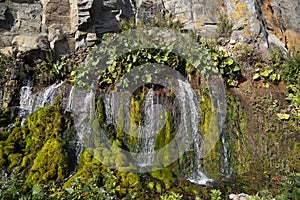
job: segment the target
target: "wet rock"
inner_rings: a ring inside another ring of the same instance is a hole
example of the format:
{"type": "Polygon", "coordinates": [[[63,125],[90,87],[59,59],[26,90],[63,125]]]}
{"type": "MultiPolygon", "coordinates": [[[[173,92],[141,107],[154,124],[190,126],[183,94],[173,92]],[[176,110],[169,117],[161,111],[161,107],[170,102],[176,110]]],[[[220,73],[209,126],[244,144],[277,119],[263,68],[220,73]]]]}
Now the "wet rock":
{"type": "Polygon", "coordinates": [[[18,86],[18,81],[16,80],[11,80],[9,81],[5,84],[4,89],[2,103],[2,108],[4,108],[4,109],[9,107],[14,102],[16,102],[16,99],[13,99],[13,98],[16,93],[18,86]]]}

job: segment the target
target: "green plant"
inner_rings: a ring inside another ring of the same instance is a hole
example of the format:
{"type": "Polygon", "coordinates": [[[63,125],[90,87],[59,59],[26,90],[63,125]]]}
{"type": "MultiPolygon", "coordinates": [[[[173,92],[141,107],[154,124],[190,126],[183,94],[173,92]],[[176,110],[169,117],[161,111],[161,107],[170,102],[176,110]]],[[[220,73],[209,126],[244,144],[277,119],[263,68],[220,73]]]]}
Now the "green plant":
{"type": "Polygon", "coordinates": [[[8,56],[0,53],[0,85],[4,84],[8,79],[9,76],[7,76],[8,70],[9,69],[14,67],[15,59],[12,55],[8,56]]]}
{"type": "Polygon", "coordinates": [[[210,50],[211,57],[213,61],[214,65],[217,69],[217,70],[222,76],[225,80],[226,84],[229,86],[237,86],[238,82],[238,76],[241,72],[241,68],[240,65],[237,64],[234,59],[225,52],[224,51],[210,50]]]}
{"type": "Polygon", "coordinates": [[[66,77],[70,72],[70,71],[67,64],[63,61],[59,60],[54,61],[53,56],[50,52],[48,55],[47,53],[46,59],[36,64],[36,66],[34,69],[33,76],[37,81],[38,83],[43,84],[49,84],[56,79],[62,79],[66,77]]]}
{"type": "Polygon", "coordinates": [[[221,200],[222,199],[221,196],[222,194],[220,190],[213,190],[215,189],[211,190],[211,200],[221,200]]]}
{"type": "Polygon", "coordinates": [[[172,191],[170,194],[167,194],[160,196],[160,200],[178,200],[182,199],[183,195],[181,195],[172,191]]]}
{"type": "Polygon", "coordinates": [[[258,80],[264,78],[262,79],[268,80],[274,83],[278,84],[281,79],[281,75],[279,73],[275,73],[273,69],[264,69],[262,70],[258,68],[255,70],[256,72],[253,77],[253,80],[258,80]]]}
{"type": "Polygon", "coordinates": [[[300,52],[295,52],[297,53],[290,54],[287,58],[286,62],[283,66],[283,76],[282,74],[283,79],[287,84],[287,88],[289,91],[289,93],[286,99],[290,102],[293,107],[292,109],[292,113],[298,118],[300,118],[300,52]]]}
{"type": "Polygon", "coordinates": [[[1,181],[0,192],[0,199],[15,199],[19,197],[22,193],[22,188],[23,182],[22,180],[18,180],[16,177],[12,177],[12,180],[8,183],[4,182],[2,183],[1,181]]]}
{"type": "Polygon", "coordinates": [[[233,25],[232,22],[231,22],[229,17],[225,14],[221,14],[219,17],[219,22],[217,26],[217,37],[230,37],[232,32],[233,25]]]}
{"type": "Polygon", "coordinates": [[[247,76],[248,76],[252,75],[253,71],[253,66],[258,64],[262,65],[263,61],[260,53],[259,53],[253,49],[250,45],[246,44],[236,44],[233,49],[233,53],[232,51],[233,56],[236,60],[237,63],[239,63],[239,65],[243,66],[244,70],[243,73],[247,76]]]}
{"type": "MultiPolygon", "coordinates": [[[[103,41],[102,39],[103,47],[99,48],[95,47],[90,53],[90,55],[85,65],[71,75],[75,75],[75,84],[82,86],[87,86],[86,84],[91,83],[92,78],[100,77],[99,82],[100,88],[113,85],[121,79],[125,74],[133,69],[140,71],[142,73],[134,73],[137,74],[141,74],[143,76],[125,77],[122,83],[125,87],[129,82],[135,82],[142,80],[145,82],[149,82],[157,76],[158,78],[165,68],[157,67],[150,73],[144,73],[145,68],[143,68],[145,64],[154,63],[163,64],[175,69],[185,76],[190,73],[197,72],[196,67],[204,67],[200,70],[213,70],[210,64],[210,56],[208,51],[200,47],[192,50],[197,51],[197,55],[203,59],[196,59],[189,54],[187,59],[173,53],[177,48],[181,48],[178,42],[171,41],[158,43],[155,48],[144,48],[130,51],[123,45],[130,43],[133,47],[144,43],[150,41],[150,36],[145,35],[132,41],[126,36],[128,33],[114,39],[118,40],[113,42],[114,47],[110,47],[115,35],[105,35],[103,41]],[[123,48],[125,52],[128,50],[129,52],[118,56],[118,52],[120,48],[123,48]],[[107,64],[106,68],[102,70],[97,69],[97,66],[104,66],[107,64]],[[100,63],[105,62],[107,63],[100,63]]],[[[157,35],[164,34],[164,32],[156,32],[157,35]]],[[[142,34],[137,31],[136,35],[142,34]]]]}
{"type": "Polygon", "coordinates": [[[41,186],[37,185],[35,185],[32,189],[32,193],[31,191],[33,199],[43,199],[45,198],[45,194],[43,188],[41,186]]]}
{"type": "Polygon", "coordinates": [[[281,200],[285,200],[289,199],[294,200],[300,200],[300,173],[294,173],[296,174],[292,174],[284,183],[282,183],[283,188],[285,189],[283,193],[276,197],[276,199],[281,200]]]}

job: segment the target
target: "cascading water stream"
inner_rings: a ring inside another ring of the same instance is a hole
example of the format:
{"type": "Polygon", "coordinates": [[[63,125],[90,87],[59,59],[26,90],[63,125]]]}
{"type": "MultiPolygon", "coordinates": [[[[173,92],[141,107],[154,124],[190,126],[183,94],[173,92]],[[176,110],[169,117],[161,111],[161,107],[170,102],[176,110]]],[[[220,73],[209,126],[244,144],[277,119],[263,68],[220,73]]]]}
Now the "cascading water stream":
{"type": "Polygon", "coordinates": [[[36,111],[38,108],[53,104],[56,97],[56,93],[58,88],[64,84],[64,82],[62,81],[49,86],[38,92],[34,94],[32,94],[33,87],[31,81],[30,83],[29,81],[27,85],[22,87],[20,91],[20,98],[19,115],[22,119],[23,120],[25,119],[27,115],[32,113],[36,111]]]}
{"type": "Polygon", "coordinates": [[[94,92],[92,91],[88,93],[82,90],[78,89],[74,90],[74,89],[70,91],[70,95],[69,96],[74,100],[69,100],[68,105],[69,103],[68,107],[69,111],[73,112],[74,116],[76,132],[77,132],[77,137],[78,141],[81,146],[88,146],[88,139],[91,134],[91,129],[90,122],[93,111],[93,109],[94,92]]]}
{"type": "Polygon", "coordinates": [[[154,149],[155,140],[157,132],[160,130],[161,126],[161,115],[162,111],[161,106],[158,104],[159,100],[157,95],[156,104],[155,104],[154,100],[154,94],[153,89],[150,89],[147,94],[145,98],[144,109],[145,114],[144,119],[144,125],[141,131],[140,136],[140,153],[138,158],[139,160],[139,165],[142,167],[152,166],[154,163],[155,152],[154,149]]]}
{"type": "Polygon", "coordinates": [[[188,178],[191,182],[204,185],[209,181],[212,181],[202,172],[202,162],[201,164],[202,156],[202,137],[199,131],[199,124],[196,122],[199,122],[199,111],[197,102],[195,100],[194,92],[189,83],[184,82],[178,79],[179,85],[179,89],[180,95],[179,100],[182,106],[181,109],[182,116],[181,118],[183,123],[181,125],[181,132],[185,134],[191,141],[192,139],[191,147],[194,153],[194,159],[192,163],[193,164],[191,174],[188,178]]]}
{"type": "MultiPolygon", "coordinates": [[[[186,178],[192,182],[199,184],[204,185],[212,181],[203,171],[202,163],[203,153],[203,138],[199,130],[200,112],[198,106],[198,101],[193,89],[188,82],[178,80],[178,85],[176,97],[180,108],[180,115],[172,117],[179,118],[174,121],[180,120],[180,124],[177,124],[176,136],[178,134],[178,139],[174,138],[176,145],[188,144],[189,150],[192,154],[191,158],[193,159],[191,163],[189,174],[186,178]]],[[[143,121],[143,126],[137,128],[136,133],[139,137],[138,149],[139,155],[135,157],[137,166],[143,169],[150,169],[155,166],[156,152],[154,149],[156,136],[162,126],[163,127],[166,121],[161,119],[163,111],[158,94],[154,93],[153,89],[149,89],[145,97],[143,105],[144,110],[143,121]]],[[[69,100],[67,104],[67,109],[73,112],[74,116],[79,148],[81,149],[77,155],[79,155],[82,149],[86,147],[93,147],[93,143],[91,121],[93,114],[94,92],[87,92],[71,88],[69,96],[69,100]]],[[[128,99],[125,93],[119,92],[106,92],[103,99],[105,114],[105,121],[106,125],[112,124],[115,128],[120,125],[120,118],[123,124],[122,126],[125,142],[126,142],[127,133],[130,129],[130,97],[128,99]]],[[[218,117],[220,116],[219,130],[224,120],[222,114],[224,105],[221,105],[222,101],[214,101],[212,106],[220,109],[216,109],[218,117]]],[[[215,85],[212,90],[217,93],[212,95],[213,98],[218,98],[215,96],[218,92],[215,85]]],[[[171,154],[178,154],[176,148],[171,154]]],[[[224,155],[227,155],[227,149],[224,149],[224,155]]],[[[225,157],[225,163],[228,162],[227,157],[225,157]]],[[[224,140],[221,142],[225,144],[224,140]]]]}
{"type": "Polygon", "coordinates": [[[19,111],[19,115],[23,120],[27,116],[32,109],[31,110],[32,102],[32,82],[30,81],[28,81],[27,85],[22,87],[20,91],[20,102],[19,111]]]}

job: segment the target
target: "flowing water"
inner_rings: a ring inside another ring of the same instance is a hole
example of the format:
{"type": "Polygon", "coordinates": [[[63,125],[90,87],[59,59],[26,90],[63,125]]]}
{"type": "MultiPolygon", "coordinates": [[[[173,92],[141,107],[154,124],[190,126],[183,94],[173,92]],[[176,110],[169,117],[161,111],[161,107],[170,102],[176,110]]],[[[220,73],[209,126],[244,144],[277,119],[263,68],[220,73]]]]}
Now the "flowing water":
{"type": "MultiPolygon", "coordinates": [[[[199,129],[200,117],[200,112],[198,106],[197,96],[189,83],[179,80],[176,97],[180,106],[180,115],[172,117],[181,118],[174,121],[181,122],[177,126],[176,134],[181,140],[176,141],[180,146],[180,142],[186,142],[189,146],[191,152],[193,152],[192,160],[189,174],[186,178],[192,182],[199,184],[205,184],[212,180],[203,171],[202,163],[203,153],[203,139],[199,129]]],[[[145,97],[143,105],[143,125],[137,129],[139,138],[139,142],[137,162],[138,166],[142,168],[151,168],[155,161],[156,152],[154,150],[156,135],[166,122],[164,105],[160,105],[163,97],[158,96],[153,89],[149,89],[145,97]]],[[[69,93],[68,99],[65,110],[73,113],[78,143],[77,155],[79,155],[82,149],[86,147],[93,147],[91,122],[94,106],[94,97],[95,93],[93,91],[89,92],[72,87],[69,93]]],[[[56,83],[34,94],[32,85],[29,81],[27,85],[22,87],[20,93],[20,115],[23,119],[29,114],[35,111],[40,107],[53,104],[58,89],[64,82],[56,83]]],[[[123,132],[129,131],[130,119],[130,100],[126,99],[121,93],[115,92],[106,92],[103,99],[105,110],[105,116],[106,124],[115,124],[119,122],[118,120],[120,109],[123,109],[124,117],[124,123],[123,132]]],[[[225,141],[225,137],[221,135],[220,139],[223,145],[224,161],[224,173],[228,167],[228,162],[227,151],[225,141]]],[[[223,110],[219,109],[218,113],[220,117],[220,128],[225,119],[219,114],[223,114],[223,110]]],[[[220,108],[224,107],[221,100],[214,103],[216,108],[220,108]]],[[[213,98],[217,98],[218,90],[216,86],[215,93],[212,93],[213,98]]]]}
{"type": "Polygon", "coordinates": [[[139,166],[144,167],[151,167],[154,163],[155,153],[154,148],[156,135],[163,126],[165,122],[164,112],[163,106],[159,104],[159,97],[158,95],[154,96],[154,92],[153,89],[150,89],[145,97],[144,108],[144,114],[145,112],[144,120],[144,124],[141,130],[140,136],[140,147],[138,159],[139,166]]]}
{"type": "Polygon", "coordinates": [[[78,142],[84,147],[89,147],[91,144],[89,140],[92,133],[92,129],[90,124],[91,116],[92,118],[93,109],[94,91],[88,92],[84,90],[72,88],[69,96],[72,99],[69,99],[67,106],[68,111],[72,112],[74,116],[75,126],[76,129],[78,142]]]}
{"type": "Polygon", "coordinates": [[[205,174],[202,169],[202,154],[203,156],[202,147],[202,138],[201,133],[199,130],[199,121],[200,119],[198,105],[195,94],[189,83],[184,82],[179,80],[180,102],[182,106],[181,109],[182,116],[181,121],[184,123],[179,126],[183,129],[179,130],[186,135],[191,141],[191,149],[194,155],[190,174],[188,180],[195,183],[205,185],[208,181],[212,181],[205,174]]]}
{"type": "Polygon", "coordinates": [[[32,113],[36,111],[38,108],[53,104],[56,97],[57,97],[56,93],[59,87],[63,85],[64,83],[63,81],[55,83],[55,84],[49,86],[38,92],[34,94],[32,93],[33,87],[31,82],[29,81],[27,85],[22,87],[20,91],[20,101],[19,112],[19,116],[24,120],[27,115],[32,113]]]}

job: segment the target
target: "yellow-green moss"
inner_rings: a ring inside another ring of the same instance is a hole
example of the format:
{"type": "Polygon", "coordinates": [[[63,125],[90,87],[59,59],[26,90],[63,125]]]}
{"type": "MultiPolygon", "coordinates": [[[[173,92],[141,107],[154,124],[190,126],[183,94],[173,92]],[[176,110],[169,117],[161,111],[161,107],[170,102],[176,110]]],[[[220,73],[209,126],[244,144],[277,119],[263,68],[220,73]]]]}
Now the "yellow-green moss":
{"type": "Polygon", "coordinates": [[[131,98],[130,111],[130,121],[129,138],[129,144],[128,144],[130,149],[134,149],[135,145],[137,145],[139,141],[138,138],[139,130],[140,132],[139,128],[141,124],[141,114],[140,110],[141,102],[137,100],[134,99],[136,98],[131,98]]]}
{"type": "Polygon", "coordinates": [[[35,185],[43,183],[43,184],[47,183],[51,183],[53,181],[61,181],[65,178],[68,173],[68,165],[67,161],[68,161],[67,155],[64,149],[64,143],[57,139],[53,138],[48,140],[40,151],[38,152],[28,176],[25,182],[25,186],[30,188],[35,185]]]}
{"type": "Polygon", "coordinates": [[[167,167],[157,170],[151,172],[151,175],[152,177],[161,181],[164,183],[166,189],[170,189],[174,184],[176,182],[176,178],[172,172],[170,168],[167,167]]]}
{"type": "Polygon", "coordinates": [[[66,117],[63,116],[61,106],[57,103],[53,106],[47,106],[39,109],[34,113],[28,116],[23,126],[14,128],[5,141],[1,141],[0,148],[0,158],[1,168],[7,172],[13,173],[12,168],[19,179],[26,179],[24,187],[26,190],[31,188],[34,185],[38,183],[48,183],[48,181],[61,181],[67,176],[68,170],[68,160],[64,142],[62,142],[62,137],[64,130],[68,127],[69,121],[66,117]]]}
{"type": "Polygon", "coordinates": [[[154,150],[156,151],[162,148],[168,144],[170,143],[170,142],[174,137],[174,131],[172,121],[172,113],[171,111],[167,111],[166,114],[166,122],[164,127],[157,133],[154,146],[154,150]]]}

